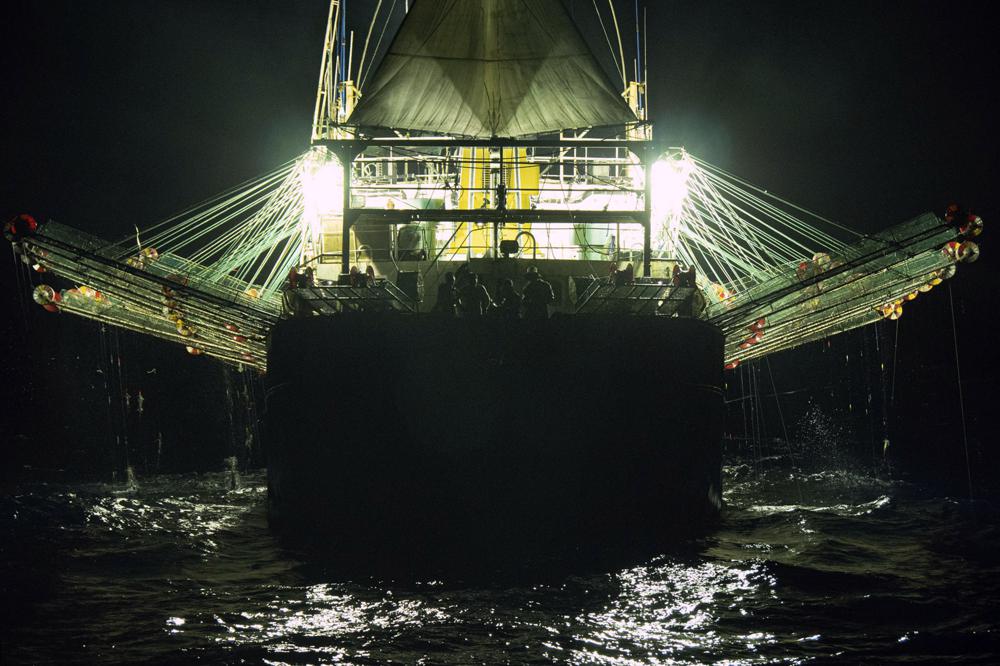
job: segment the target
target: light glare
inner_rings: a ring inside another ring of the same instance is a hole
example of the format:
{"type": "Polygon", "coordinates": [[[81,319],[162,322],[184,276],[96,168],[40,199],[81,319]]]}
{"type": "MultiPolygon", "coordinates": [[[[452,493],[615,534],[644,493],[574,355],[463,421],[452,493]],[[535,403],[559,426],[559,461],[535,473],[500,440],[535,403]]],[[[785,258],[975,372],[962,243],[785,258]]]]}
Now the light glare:
{"type": "Polygon", "coordinates": [[[688,183],[692,168],[692,164],[687,157],[683,155],[679,157],[664,157],[653,163],[651,171],[652,197],[652,206],[654,219],[661,220],[670,216],[677,217],[681,215],[688,196],[688,183]]]}
{"type": "Polygon", "coordinates": [[[690,177],[694,167],[693,163],[684,152],[665,155],[652,164],[650,176],[651,182],[651,222],[660,250],[673,255],[679,240],[681,228],[681,221],[688,198],[690,177]]]}
{"type": "MultiPolygon", "coordinates": [[[[302,231],[305,243],[304,248],[306,255],[310,254],[310,247],[316,247],[323,231],[323,220],[331,218],[343,218],[343,186],[344,170],[338,158],[331,153],[318,151],[313,153],[303,167],[301,174],[301,183],[303,202],[302,231]]],[[[303,256],[306,260],[311,257],[303,256]]]]}
{"type": "Polygon", "coordinates": [[[303,174],[303,194],[306,211],[318,215],[341,214],[343,210],[343,167],[335,156],[330,155],[306,168],[303,174]]]}

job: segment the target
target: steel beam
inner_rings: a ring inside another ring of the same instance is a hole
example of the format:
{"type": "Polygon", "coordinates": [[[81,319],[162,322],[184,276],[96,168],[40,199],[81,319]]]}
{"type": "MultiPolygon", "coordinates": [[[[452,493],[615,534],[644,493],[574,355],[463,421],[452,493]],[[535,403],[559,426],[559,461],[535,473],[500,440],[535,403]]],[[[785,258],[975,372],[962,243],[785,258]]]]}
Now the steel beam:
{"type": "Polygon", "coordinates": [[[375,209],[353,208],[345,212],[345,221],[350,214],[355,223],[393,224],[404,224],[423,221],[438,222],[518,223],[566,223],[613,224],[617,223],[630,224],[646,224],[649,215],[644,211],[565,210],[511,209],[503,210],[488,208],[470,210],[418,209],[375,209]]]}
{"type": "Polygon", "coordinates": [[[348,145],[357,154],[369,147],[447,147],[451,148],[466,147],[516,147],[589,148],[599,147],[617,148],[627,148],[633,152],[637,152],[652,144],[647,140],[586,138],[578,139],[523,139],[498,137],[486,139],[466,139],[450,137],[388,137],[380,138],[369,138],[337,139],[322,139],[314,141],[313,145],[325,146],[336,151],[348,145]]]}

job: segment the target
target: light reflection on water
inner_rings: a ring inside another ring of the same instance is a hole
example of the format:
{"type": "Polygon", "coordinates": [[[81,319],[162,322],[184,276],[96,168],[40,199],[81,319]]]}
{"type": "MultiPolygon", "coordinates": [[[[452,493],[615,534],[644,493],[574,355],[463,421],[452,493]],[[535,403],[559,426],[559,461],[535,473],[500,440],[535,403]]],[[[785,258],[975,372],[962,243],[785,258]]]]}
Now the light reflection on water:
{"type": "Polygon", "coordinates": [[[622,663],[615,655],[642,655],[644,663],[682,663],[682,658],[696,656],[706,658],[713,654],[731,654],[744,650],[753,651],[761,644],[774,642],[773,635],[763,632],[724,634],[717,630],[721,613],[730,612],[748,597],[772,595],[775,582],[760,563],[724,564],[707,562],[699,564],[660,563],[626,570],[614,575],[620,587],[617,596],[606,610],[580,618],[587,630],[590,646],[572,651],[573,662],[599,663],[603,661],[622,663]]]}
{"type": "Polygon", "coordinates": [[[725,520],[719,531],[676,552],[607,572],[491,581],[434,580],[412,581],[350,580],[281,548],[266,529],[264,480],[252,475],[239,490],[227,490],[223,475],[151,478],[132,491],[94,487],[30,489],[0,504],[3,585],[12,609],[3,617],[5,657],[14,663],[240,661],[274,663],[590,663],[594,664],[801,663],[822,657],[854,662],[977,656],[986,663],[999,656],[994,599],[1000,588],[996,551],[1000,538],[992,507],[921,496],[904,486],[851,476],[778,474],[763,479],[730,469],[725,520]]]}

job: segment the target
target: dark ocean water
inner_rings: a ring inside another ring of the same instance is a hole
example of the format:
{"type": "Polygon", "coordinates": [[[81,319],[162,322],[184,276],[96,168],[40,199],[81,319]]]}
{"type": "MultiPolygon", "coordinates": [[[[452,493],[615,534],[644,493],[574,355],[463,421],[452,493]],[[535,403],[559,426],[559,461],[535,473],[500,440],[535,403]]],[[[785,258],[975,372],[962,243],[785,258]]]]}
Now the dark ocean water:
{"type": "Polygon", "coordinates": [[[140,478],[138,487],[25,485],[0,501],[0,582],[3,588],[2,645],[4,663],[558,663],[629,664],[866,662],[871,663],[1000,663],[1000,522],[996,502],[935,496],[921,487],[846,473],[793,474],[785,470],[759,475],[746,467],[727,468],[726,514],[720,529],[672,552],[609,570],[532,576],[530,569],[511,578],[391,580],[349,578],[281,547],[266,529],[264,476],[245,476],[239,488],[230,490],[226,474],[140,478]]]}

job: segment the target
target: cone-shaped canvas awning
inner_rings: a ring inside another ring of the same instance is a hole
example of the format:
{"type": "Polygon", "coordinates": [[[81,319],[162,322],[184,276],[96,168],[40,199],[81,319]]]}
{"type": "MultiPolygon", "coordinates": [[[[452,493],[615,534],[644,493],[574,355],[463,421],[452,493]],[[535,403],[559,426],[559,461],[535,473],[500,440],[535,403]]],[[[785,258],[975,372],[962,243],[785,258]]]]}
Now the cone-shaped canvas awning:
{"type": "Polygon", "coordinates": [[[609,82],[559,0],[418,0],[411,8],[393,42],[349,120],[352,125],[433,132],[479,138],[528,136],[565,129],[623,124],[636,119],[622,97],[609,82]]]}

